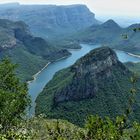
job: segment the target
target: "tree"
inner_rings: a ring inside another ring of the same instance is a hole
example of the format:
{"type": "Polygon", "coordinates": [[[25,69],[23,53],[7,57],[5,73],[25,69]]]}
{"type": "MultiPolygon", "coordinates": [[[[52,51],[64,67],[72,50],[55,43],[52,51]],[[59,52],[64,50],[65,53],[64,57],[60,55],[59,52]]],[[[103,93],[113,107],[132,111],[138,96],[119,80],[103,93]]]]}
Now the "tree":
{"type": "Polygon", "coordinates": [[[128,101],[128,106],[122,115],[118,116],[113,120],[108,117],[103,118],[98,116],[99,115],[93,116],[92,115],[87,118],[86,124],[85,126],[87,133],[85,137],[89,140],[107,140],[105,139],[112,140],[118,140],[126,138],[126,139],[128,138],[134,140],[139,140],[140,136],[140,124],[136,122],[133,122],[132,125],[129,121],[129,117],[133,111],[132,107],[135,102],[135,97],[137,90],[136,81],[137,83],[137,77],[135,73],[134,76],[131,77],[132,88],[130,89],[130,93],[128,101]],[[126,132],[129,130],[129,133],[126,132]],[[127,135],[127,138],[124,136],[127,135]]]}
{"type": "Polygon", "coordinates": [[[15,70],[17,66],[18,65],[12,64],[10,60],[6,58],[7,59],[3,59],[0,63],[0,127],[1,125],[0,133],[5,133],[12,128],[18,125],[18,124],[23,118],[25,114],[25,111],[27,107],[30,103],[30,99],[28,95],[28,91],[27,84],[23,83],[22,84],[16,74],[15,70]]]}

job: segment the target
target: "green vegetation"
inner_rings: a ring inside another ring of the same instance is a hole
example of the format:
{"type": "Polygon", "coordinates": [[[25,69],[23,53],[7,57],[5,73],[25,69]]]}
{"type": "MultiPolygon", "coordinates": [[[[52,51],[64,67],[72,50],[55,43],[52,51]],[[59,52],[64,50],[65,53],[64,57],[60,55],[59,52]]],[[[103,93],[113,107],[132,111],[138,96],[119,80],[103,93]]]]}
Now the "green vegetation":
{"type": "Polygon", "coordinates": [[[0,139],[4,139],[5,136],[8,139],[12,139],[12,135],[10,136],[9,137],[9,132],[15,131],[13,130],[18,128],[15,128],[19,125],[25,114],[25,111],[28,106],[30,102],[30,100],[28,96],[28,92],[27,85],[22,83],[21,84],[19,80],[16,76],[15,71],[16,65],[12,64],[11,63],[8,59],[4,59],[0,64],[0,139]]]}
{"type": "MultiPolygon", "coordinates": [[[[129,90],[131,85],[130,86],[129,78],[125,77],[118,72],[114,73],[118,79],[114,82],[108,81],[107,84],[103,83],[105,87],[105,88],[100,90],[95,96],[95,98],[76,101],[68,101],[63,103],[59,103],[58,106],[54,107],[53,106],[54,93],[57,91],[61,91],[60,87],[61,88],[62,88],[67,84],[70,82],[71,76],[74,74],[67,73],[68,69],[61,71],[57,74],[54,76],[53,80],[49,82],[49,83],[45,88],[43,92],[41,93],[37,99],[36,114],[46,114],[47,119],[48,118],[57,118],[67,120],[75,124],[80,125],[80,126],[84,124],[84,121],[89,114],[98,114],[101,116],[108,116],[113,118],[114,116],[122,114],[122,113],[125,109],[128,98],[127,99],[128,94],[127,94],[129,90]],[[62,81],[62,77],[67,77],[67,78],[69,82],[68,83],[66,79],[62,81]],[[115,74],[118,73],[117,75],[115,74]],[[58,81],[60,80],[61,82],[58,81]]],[[[140,114],[139,109],[139,104],[135,106],[137,114],[137,115],[140,114]]],[[[137,100],[139,100],[140,98],[139,96],[137,96],[137,100]]],[[[75,85],[77,89],[78,89],[78,85],[75,85]]]]}
{"type": "Polygon", "coordinates": [[[1,55],[2,59],[5,55],[6,56],[11,59],[13,63],[17,63],[18,64],[18,68],[17,68],[16,72],[21,81],[25,81],[26,79],[26,81],[31,80],[33,74],[34,75],[36,73],[45,66],[48,62],[48,61],[39,56],[36,56],[28,52],[22,48],[18,47],[19,48],[10,49],[12,50],[7,50],[1,53],[2,57],[1,55]]]}
{"type": "Polygon", "coordinates": [[[54,47],[45,40],[39,37],[36,37],[32,36],[28,29],[28,26],[23,22],[13,22],[8,20],[0,19],[0,58],[4,58],[5,56],[9,57],[12,61],[13,62],[19,64],[19,66],[17,70],[17,73],[21,80],[24,81],[31,80],[32,76],[35,74],[47,64],[48,62],[57,60],[65,56],[69,56],[70,54],[67,50],[54,47]]]}
{"type": "MultiPolygon", "coordinates": [[[[36,101],[37,105],[36,106],[36,115],[45,114],[47,118],[63,119],[80,126],[84,126],[84,121],[88,115],[97,114],[102,117],[107,116],[112,118],[123,113],[126,107],[129,96],[128,92],[129,92],[131,86],[129,78],[132,74],[122,63],[118,61],[116,55],[111,49],[107,48],[99,48],[92,51],[88,54],[80,59],[73,65],[70,67],[60,71],[56,73],[53,79],[47,84],[42,93],[39,94],[36,101]]],[[[139,93],[136,97],[137,101],[133,107],[135,111],[132,115],[130,119],[132,120],[136,120],[140,121],[139,117],[140,113],[139,107],[140,107],[139,101],[140,99],[139,93]]],[[[140,85],[140,80],[138,80],[137,84],[140,85]]]]}
{"type": "MultiPolygon", "coordinates": [[[[113,51],[104,51],[101,49],[97,49],[95,53],[88,54],[79,60],[72,66],[57,73],[37,99],[36,113],[38,116],[28,119],[26,117],[26,110],[30,104],[30,99],[27,94],[28,92],[27,85],[21,82],[21,80],[15,75],[18,73],[22,79],[26,78],[30,78],[30,74],[50,60],[56,60],[51,56],[46,48],[48,45],[42,38],[35,38],[21,31],[21,28],[16,30],[15,35],[16,39],[20,42],[15,48],[9,49],[9,42],[6,46],[1,46],[2,51],[1,56],[2,58],[6,55],[11,58],[13,62],[17,62],[22,66],[15,72],[16,65],[11,63],[9,59],[5,59],[0,62],[0,140],[41,140],[45,139],[50,140],[140,140],[140,130],[139,117],[140,113],[139,109],[140,105],[139,101],[140,99],[140,95],[135,93],[140,93],[139,83],[140,85],[140,79],[134,76],[132,78],[132,73],[122,64],[116,60],[115,55],[109,53],[113,51]],[[86,90],[83,88],[87,87],[90,94],[95,88],[97,83],[99,89],[94,96],[92,95],[86,97],[86,90]],[[91,62],[95,62],[93,66],[98,66],[98,70],[92,70],[91,62]],[[74,92],[76,98],[70,97],[68,91],[74,92]],[[26,64],[24,61],[33,58],[26,64]],[[91,77],[96,74],[94,72],[99,76],[95,77],[91,77]],[[49,120],[45,118],[53,118],[53,120],[49,120]],[[92,88],[89,86],[93,82],[92,88]],[[85,93],[80,94],[81,90],[85,93]],[[42,47],[41,51],[38,46],[42,47]],[[29,66],[30,70],[26,71],[29,66]],[[83,96],[84,94],[84,98],[79,98],[83,96]],[[91,56],[94,54],[95,57],[91,56]],[[95,114],[99,115],[94,116],[95,114]],[[99,64],[101,64],[101,68],[99,64]],[[59,103],[59,99],[61,99],[59,103]],[[39,115],[44,114],[46,115],[39,115]]],[[[127,63],[125,65],[133,72],[137,72],[139,75],[139,70],[140,66],[139,63],[127,63]]],[[[61,54],[56,51],[55,53],[57,57],[69,54],[64,50],[59,50],[61,54]]],[[[1,22],[2,26],[7,28],[7,26],[11,22],[7,21],[8,22],[1,22]]],[[[10,42],[9,37],[2,37],[1,44],[6,38],[10,42]]],[[[122,35],[126,41],[130,37],[122,35]]],[[[133,29],[134,33],[140,30],[137,28],[133,29]]],[[[15,23],[20,27],[19,23],[15,23]]],[[[24,29],[23,25],[22,29],[24,29]]],[[[54,50],[52,50],[53,54],[54,50]]]]}
{"type": "Polygon", "coordinates": [[[66,38],[60,39],[56,38],[54,43],[54,41],[52,41],[52,44],[58,48],[69,49],[81,49],[81,45],[78,43],[76,42],[78,41],[73,41],[65,39],[66,38]]]}
{"type": "Polygon", "coordinates": [[[67,36],[67,40],[76,41],[76,40],[79,42],[98,44],[106,45],[116,49],[121,50],[132,53],[140,55],[140,48],[139,46],[140,42],[139,37],[140,39],[140,32],[139,28],[140,26],[139,24],[134,24],[126,28],[123,28],[118,25],[115,21],[111,20],[108,20],[108,21],[100,25],[94,25],[88,28],[78,32],[68,37],[67,36]]]}
{"type": "Polygon", "coordinates": [[[140,75],[140,63],[139,62],[137,63],[127,62],[129,63],[125,63],[126,67],[127,67],[133,72],[138,74],[139,77],[140,75]]]}
{"type": "Polygon", "coordinates": [[[79,127],[72,124],[66,121],[62,120],[57,120],[51,119],[53,120],[44,119],[40,114],[40,116],[32,118],[28,123],[28,128],[30,128],[35,132],[34,135],[33,139],[41,140],[45,139],[50,140],[77,140],[81,139],[79,134],[82,133],[84,134],[85,130],[83,128],[79,128],[79,127]]]}
{"type": "Polygon", "coordinates": [[[66,121],[62,120],[51,120],[45,119],[41,116],[36,117],[30,120],[27,127],[31,129],[34,134],[33,139],[44,140],[42,139],[57,140],[103,140],[105,139],[110,140],[139,140],[140,132],[140,124],[139,124],[136,122],[133,123],[133,124],[126,127],[126,122],[128,121],[125,121],[124,117],[120,116],[119,116],[114,120],[109,119],[111,118],[105,117],[104,119],[96,115],[97,116],[89,116],[87,119],[83,128],[81,128],[66,121]]]}
{"type": "MultiPolygon", "coordinates": [[[[26,129],[29,129],[33,131],[29,131],[31,136],[29,137],[28,135],[28,139],[35,140],[33,139],[41,140],[45,139],[50,140],[94,140],[105,140],[103,139],[112,140],[139,140],[140,134],[140,124],[139,124],[135,122],[128,128],[124,127],[125,123],[126,124],[123,119],[123,117],[117,117],[115,121],[113,121],[109,118],[107,117],[103,119],[101,117],[97,116],[89,116],[86,121],[84,128],[81,128],[70,123],[66,121],[62,120],[49,120],[42,118],[44,117],[38,116],[40,117],[36,117],[27,122],[26,129]]],[[[22,137],[21,140],[23,139],[22,137]]]]}
{"type": "MultiPolygon", "coordinates": [[[[9,59],[5,59],[0,62],[0,139],[3,140],[41,140],[45,139],[50,140],[106,140],[104,139],[111,140],[139,140],[140,134],[140,124],[136,122],[130,123],[129,119],[131,117],[133,110],[133,105],[135,101],[135,97],[137,93],[137,87],[136,82],[138,82],[136,77],[134,75],[131,79],[131,87],[127,103],[124,109],[124,112],[118,116],[114,116],[113,119],[103,116],[101,117],[97,115],[95,116],[91,115],[87,117],[85,123],[82,128],[68,122],[64,120],[56,119],[48,120],[45,116],[41,115],[28,119],[27,120],[25,112],[30,103],[30,100],[27,93],[27,85],[23,83],[17,78],[15,73],[15,69],[17,65],[11,63],[9,59]]],[[[58,73],[64,74],[67,78],[63,84],[63,82],[58,86],[68,84],[72,76],[73,75],[67,75],[70,69],[66,69],[58,73]]],[[[80,119],[80,115],[78,119],[80,119]]],[[[76,105],[75,108],[76,110],[76,105]]],[[[81,108],[82,110],[82,105],[81,108]]]]}

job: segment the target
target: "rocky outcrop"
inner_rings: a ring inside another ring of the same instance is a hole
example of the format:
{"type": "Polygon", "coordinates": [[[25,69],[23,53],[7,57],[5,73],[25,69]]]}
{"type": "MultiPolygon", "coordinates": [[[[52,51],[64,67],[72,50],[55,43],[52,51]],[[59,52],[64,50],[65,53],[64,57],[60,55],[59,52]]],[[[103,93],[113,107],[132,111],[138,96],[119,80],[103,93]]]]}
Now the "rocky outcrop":
{"type": "Polygon", "coordinates": [[[58,50],[49,44],[47,41],[40,37],[34,37],[29,30],[28,26],[23,22],[21,21],[15,22],[8,20],[0,19],[0,50],[12,49],[13,48],[18,46],[19,47],[27,48],[25,49],[30,53],[44,58],[50,61],[56,60],[62,57],[64,57],[70,55],[70,54],[67,50],[59,49],[58,50]],[[52,55],[53,54],[55,55],[52,55]]]}
{"type": "Polygon", "coordinates": [[[99,91],[99,89],[101,89],[105,88],[105,85],[107,81],[111,81],[115,80],[116,76],[114,73],[116,70],[120,72],[123,75],[129,74],[127,69],[118,59],[114,51],[109,48],[105,47],[104,47],[92,51],[88,54],[79,60],[71,67],[70,68],[70,72],[73,73],[73,77],[70,83],[60,90],[58,90],[55,94],[54,100],[55,104],[66,101],[77,100],[85,99],[94,97],[99,91]]]}
{"type": "Polygon", "coordinates": [[[17,43],[15,38],[11,38],[13,39],[7,40],[5,41],[0,44],[0,48],[2,49],[6,49],[15,47],[17,43]]]}
{"type": "MultiPolygon", "coordinates": [[[[80,59],[73,65],[70,67],[60,71],[56,73],[52,80],[47,84],[43,90],[39,95],[36,100],[36,109],[35,111],[36,115],[45,114],[49,118],[57,118],[67,120],[78,125],[83,124],[88,115],[93,115],[97,114],[103,117],[108,116],[114,118],[119,115],[123,114],[127,105],[129,98],[130,93],[129,93],[132,86],[130,80],[132,74],[118,59],[114,51],[107,47],[103,47],[94,50],[80,59]]],[[[136,115],[139,111],[139,106],[136,106],[136,115]]],[[[139,101],[139,97],[135,97],[138,99],[139,101]]]]}
{"type": "Polygon", "coordinates": [[[29,32],[26,24],[22,22],[13,22],[9,20],[0,19],[0,48],[1,50],[6,49],[13,48],[17,46],[19,42],[18,38],[15,35],[15,31],[17,30],[21,30],[22,32],[26,32],[26,35],[30,33],[29,32]]]}

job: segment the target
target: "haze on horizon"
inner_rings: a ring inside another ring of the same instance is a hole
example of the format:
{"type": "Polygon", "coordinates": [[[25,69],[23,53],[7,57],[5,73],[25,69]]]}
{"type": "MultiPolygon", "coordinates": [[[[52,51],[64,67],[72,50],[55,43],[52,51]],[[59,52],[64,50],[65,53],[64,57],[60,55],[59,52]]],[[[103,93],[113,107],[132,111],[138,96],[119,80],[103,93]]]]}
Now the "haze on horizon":
{"type": "Polygon", "coordinates": [[[92,12],[96,13],[96,15],[103,15],[126,16],[133,17],[131,16],[137,17],[139,16],[140,10],[139,6],[140,4],[140,0],[0,0],[0,3],[6,3],[19,2],[21,4],[51,4],[62,5],[79,4],[86,4],[92,12]]]}
{"type": "Polygon", "coordinates": [[[98,19],[104,22],[105,21],[110,18],[113,19],[121,25],[123,26],[127,26],[134,23],[139,23],[140,21],[140,10],[139,6],[140,4],[140,0],[0,0],[0,4],[17,2],[21,4],[47,4],[64,5],[79,4],[83,4],[87,5],[88,8],[94,13],[95,13],[97,19],[98,19]]]}

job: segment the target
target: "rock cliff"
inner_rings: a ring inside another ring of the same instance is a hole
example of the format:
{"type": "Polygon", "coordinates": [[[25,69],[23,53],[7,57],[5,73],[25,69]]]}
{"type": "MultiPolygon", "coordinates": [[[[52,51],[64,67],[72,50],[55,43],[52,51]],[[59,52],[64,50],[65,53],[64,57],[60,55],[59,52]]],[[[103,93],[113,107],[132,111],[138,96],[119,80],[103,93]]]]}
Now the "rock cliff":
{"type": "Polygon", "coordinates": [[[114,71],[119,70],[119,72],[123,75],[129,74],[127,68],[120,62],[119,61],[114,51],[109,48],[105,47],[104,47],[92,51],[88,54],[79,60],[71,67],[70,68],[70,72],[73,73],[73,77],[71,82],[66,86],[59,91],[58,90],[55,94],[55,103],[56,103],[73,100],[79,100],[83,99],[90,98],[94,97],[96,93],[98,93],[100,88],[105,88],[105,85],[106,81],[112,81],[116,78],[114,74],[114,71]],[[104,85],[102,84],[100,83],[104,83],[104,85]]]}
{"type": "MultiPolygon", "coordinates": [[[[52,80],[49,82],[37,98],[36,103],[36,115],[45,114],[49,118],[57,118],[64,119],[76,124],[80,125],[84,123],[84,121],[89,114],[97,114],[104,117],[107,116],[114,117],[123,113],[126,107],[128,102],[128,98],[130,94],[129,92],[132,86],[130,80],[132,74],[118,59],[114,51],[107,47],[101,47],[93,50],[89,53],[80,59],[73,65],[70,67],[60,71],[56,73],[52,80]]],[[[135,106],[135,112],[140,113],[138,103],[135,106]]],[[[140,99],[139,94],[137,99],[140,99]]]]}
{"type": "Polygon", "coordinates": [[[100,22],[95,19],[95,15],[84,5],[74,5],[66,6],[46,5],[29,5],[31,6],[25,5],[20,5],[14,6],[10,5],[12,6],[7,6],[0,9],[0,18],[3,18],[13,20],[22,20],[27,24],[28,24],[31,30],[31,31],[40,36],[42,36],[46,38],[48,38],[51,36],[57,35],[60,36],[60,34],[64,34],[77,31],[78,30],[86,28],[94,24],[99,24],[100,22]]]}

